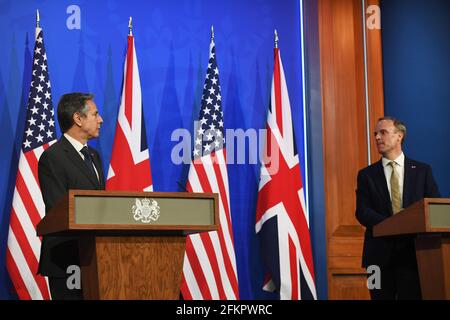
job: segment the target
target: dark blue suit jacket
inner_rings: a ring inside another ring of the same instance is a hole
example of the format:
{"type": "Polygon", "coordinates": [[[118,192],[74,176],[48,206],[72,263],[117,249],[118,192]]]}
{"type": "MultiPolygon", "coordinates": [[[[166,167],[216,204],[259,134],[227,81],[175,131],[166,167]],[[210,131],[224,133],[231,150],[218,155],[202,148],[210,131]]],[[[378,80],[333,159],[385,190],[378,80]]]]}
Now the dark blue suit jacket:
{"type": "MultiPolygon", "coordinates": [[[[370,265],[388,266],[391,261],[392,255],[399,255],[406,260],[405,263],[415,263],[415,255],[414,240],[412,236],[396,237],[373,237],[372,228],[377,224],[392,215],[392,206],[385,176],[381,160],[361,170],[358,174],[356,196],[357,200],[356,217],[359,222],[366,228],[362,260],[362,266],[366,267],[370,265]]],[[[430,165],[415,161],[405,157],[405,164],[403,194],[403,208],[407,208],[412,204],[426,197],[440,197],[438,187],[433,177],[430,165]]]]}
{"type": "MultiPolygon", "coordinates": [[[[63,135],[61,139],[44,151],[39,160],[38,167],[38,173],[40,185],[46,211],[47,212],[71,189],[96,190],[102,190],[105,188],[104,177],[100,158],[96,150],[89,147],[93,162],[99,175],[99,180],[88,168],[81,157],[69,141],[63,135]]],[[[41,246],[41,252],[38,273],[43,275],[57,277],[67,277],[66,270],[69,265],[79,265],[78,246],[78,237],[44,236],[41,246]]]]}

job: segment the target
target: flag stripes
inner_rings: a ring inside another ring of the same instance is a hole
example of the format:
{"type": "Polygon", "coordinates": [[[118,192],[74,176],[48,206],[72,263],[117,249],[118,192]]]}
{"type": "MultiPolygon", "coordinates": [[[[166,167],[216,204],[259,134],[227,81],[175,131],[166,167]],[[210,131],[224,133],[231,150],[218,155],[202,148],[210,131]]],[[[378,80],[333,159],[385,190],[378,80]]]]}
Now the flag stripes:
{"type": "Polygon", "coordinates": [[[271,107],[268,114],[267,127],[265,160],[261,167],[261,178],[259,186],[255,228],[256,233],[260,235],[261,243],[278,243],[269,250],[262,248],[262,253],[269,276],[265,279],[264,288],[270,283],[272,288],[278,291],[281,299],[292,299],[317,298],[314,280],[314,270],[309,229],[305,208],[299,157],[296,151],[290,104],[283,68],[278,48],[274,49],[274,70],[272,85],[271,107]]]}
{"type": "Polygon", "coordinates": [[[198,192],[217,193],[219,197],[219,230],[188,236],[186,243],[186,251],[183,269],[183,282],[181,288],[184,299],[239,299],[238,280],[231,218],[231,214],[225,145],[219,76],[219,70],[217,64],[214,40],[211,38],[208,67],[206,74],[198,125],[195,132],[196,136],[192,159],[186,184],[187,192],[198,192]]]}
{"type": "Polygon", "coordinates": [[[30,88],[24,134],[20,153],[18,169],[13,196],[10,220],[6,258],[6,265],[11,279],[19,299],[50,299],[49,289],[47,279],[37,274],[40,256],[41,240],[36,234],[36,226],[45,214],[45,208],[40,189],[38,175],[38,161],[43,152],[48,146],[56,141],[56,135],[53,105],[51,99],[51,85],[48,73],[47,58],[43,38],[42,28],[36,28],[36,39],[33,59],[32,78],[30,88]]]}

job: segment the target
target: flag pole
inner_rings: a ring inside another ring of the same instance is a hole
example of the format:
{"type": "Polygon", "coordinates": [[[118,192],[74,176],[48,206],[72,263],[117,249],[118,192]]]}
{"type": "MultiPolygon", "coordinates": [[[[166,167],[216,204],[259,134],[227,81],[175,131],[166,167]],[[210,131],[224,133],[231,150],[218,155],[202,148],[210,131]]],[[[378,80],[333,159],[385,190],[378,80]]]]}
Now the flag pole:
{"type": "Polygon", "coordinates": [[[211,29],[211,41],[214,41],[214,28],[212,24],[211,29]]]}
{"type": "Polygon", "coordinates": [[[128,24],[129,32],[129,36],[132,36],[132,18],[130,15],[129,22],[129,26],[128,24]]]}
{"type": "Polygon", "coordinates": [[[275,28],[274,32],[275,44],[275,48],[278,48],[278,42],[279,40],[277,31],[275,28]]]}
{"type": "Polygon", "coordinates": [[[39,10],[36,10],[36,27],[39,28],[40,26],[40,21],[39,10]]]}

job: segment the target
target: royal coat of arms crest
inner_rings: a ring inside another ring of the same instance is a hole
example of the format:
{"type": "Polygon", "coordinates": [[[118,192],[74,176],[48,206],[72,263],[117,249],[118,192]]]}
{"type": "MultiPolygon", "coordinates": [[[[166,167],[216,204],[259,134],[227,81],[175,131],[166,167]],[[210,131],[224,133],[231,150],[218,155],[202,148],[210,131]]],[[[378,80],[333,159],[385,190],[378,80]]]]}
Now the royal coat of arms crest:
{"type": "Polygon", "coordinates": [[[143,223],[149,223],[158,220],[160,213],[160,208],[157,201],[153,199],[146,198],[139,200],[141,199],[135,198],[135,204],[132,208],[132,212],[133,216],[136,221],[140,221],[143,223]]]}

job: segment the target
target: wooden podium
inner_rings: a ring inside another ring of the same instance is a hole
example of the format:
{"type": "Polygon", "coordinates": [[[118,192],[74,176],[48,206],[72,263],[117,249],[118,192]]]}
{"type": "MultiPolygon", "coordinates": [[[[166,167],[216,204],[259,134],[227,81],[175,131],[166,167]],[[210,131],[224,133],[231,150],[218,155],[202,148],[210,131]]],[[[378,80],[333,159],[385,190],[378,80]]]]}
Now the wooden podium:
{"type": "Polygon", "coordinates": [[[374,236],[390,236],[410,234],[416,234],[415,242],[416,254],[419,271],[420,281],[423,299],[450,299],[450,199],[436,198],[425,198],[380,223],[373,228],[373,232],[374,236]]]}
{"type": "Polygon", "coordinates": [[[37,235],[79,236],[79,248],[83,294],[85,299],[179,299],[186,236],[191,233],[212,231],[218,229],[219,220],[218,213],[218,195],[205,193],[170,193],[70,190],[41,221],[37,227],[37,235]]]}

